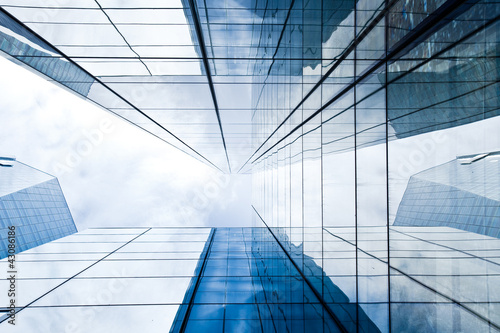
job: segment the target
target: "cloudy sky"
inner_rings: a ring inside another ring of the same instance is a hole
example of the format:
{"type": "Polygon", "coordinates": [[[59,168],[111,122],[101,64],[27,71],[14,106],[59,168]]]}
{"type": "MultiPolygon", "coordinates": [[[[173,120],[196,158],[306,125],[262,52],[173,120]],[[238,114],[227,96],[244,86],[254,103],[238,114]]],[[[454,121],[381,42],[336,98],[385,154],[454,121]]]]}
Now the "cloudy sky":
{"type": "Polygon", "coordinates": [[[77,226],[79,230],[97,226],[147,226],[178,225],[239,226],[251,224],[250,196],[250,175],[224,175],[154,137],[149,134],[13,63],[0,56],[0,125],[0,155],[13,155],[22,162],[58,177],[77,226]]]}

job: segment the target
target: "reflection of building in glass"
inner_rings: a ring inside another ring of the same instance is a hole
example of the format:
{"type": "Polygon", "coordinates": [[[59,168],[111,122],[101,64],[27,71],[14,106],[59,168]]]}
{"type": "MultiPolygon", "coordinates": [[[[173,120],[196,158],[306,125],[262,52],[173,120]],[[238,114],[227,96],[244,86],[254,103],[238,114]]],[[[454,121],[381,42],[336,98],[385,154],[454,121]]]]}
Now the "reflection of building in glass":
{"type": "MultiPolygon", "coordinates": [[[[229,254],[209,252],[204,271],[219,275],[203,276],[193,286],[193,295],[207,295],[200,304],[186,292],[209,234],[199,243],[170,248],[163,237],[144,234],[129,244],[125,244],[141,234],[125,230],[109,238],[94,233],[89,239],[109,257],[86,253],[82,257],[97,261],[91,268],[74,257],[75,266],[86,271],[54,291],[43,305],[62,305],[55,310],[61,318],[71,318],[86,305],[95,321],[71,319],[74,325],[96,325],[116,315],[122,324],[136,325],[124,313],[137,315],[163,311],[173,317],[153,316],[171,322],[178,313],[176,325],[204,325],[223,330],[247,323],[281,333],[291,327],[329,331],[333,319],[340,331],[371,330],[373,324],[382,332],[420,331],[433,332],[500,331],[497,258],[491,257],[498,249],[498,239],[478,234],[495,224],[488,222],[496,214],[485,208],[498,184],[496,176],[488,177],[489,167],[473,173],[478,188],[462,187],[465,166],[456,161],[434,169],[444,171],[432,179],[413,177],[408,192],[415,198],[405,208],[445,215],[460,212],[453,223],[474,222],[475,233],[447,227],[390,227],[392,199],[405,189],[395,175],[409,161],[400,159],[401,146],[410,157],[418,156],[407,146],[425,146],[422,134],[442,129],[450,140],[433,144],[425,153],[430,158],[464,155],[464,151],[498,150],[487,138],[498,135],[499,83],[498,46],[500,7],[495,1],[435,0],[355,0],[155,1],[81,1],[86,7],[68,1],[64,7],[33,0],[29,5],[0,0],[0,27],[3,38],[2,50],[25,64],[32,61],[16,48],[19,40],[45,53],[32,53],[42,65],[47,54],[57,60],[67,59],[94,81],[86,98],[223,172],[252,173],[256,226],[266,225],[283,252],[271,251],[285,262],[284,286],[303,285],[299,302],[280,293],[281,279],[254,280],[255,272],[284,272],[259,256],[259,249],[241,254],[241,244],[227,246],[229,254]],[[106,295],[115,306],[98,313],[97,301],[82,299],[71,290],[92,288],[97,280],[117,275],[112,266],[123,268],[126,278],[118,280],[140,291],[144,281],[162,290],[141,300],[138,293],[106,295]],[[250,271],[254,297],[265,296],[265,307],[256,306],[247,294],[231,293],[234,284],[249,289],[249,278],[239,285],[230,274],[250,271]],[[437,207],[429,200],[412,206],[429,188],[410,189],[431,182],[448,206],[437,207]],[[160,271],[184,285],[179,290],[168,287],[158,275],[160,271]],[[463,207],[456,208],[448,198],[463,196],[475,217],[463,207]],[[188,259],[171,271],[165,258],[188,259]],[[35,14],[45,9],[51,14],[41,19],[35,14]],[[144,265],[145,273],[131,269],[138,264],[144,265]],[[300,306],[306,297],[311,301],[315,306],[300,306]],[[480,278],[482,290],[470,286],[480,278]],[[467,149],[451,142],[469,142],[467,149]],[[492,132],[478,137],[479,128],[492,132]],[[172,290],[181,292],[170,299],[172,290]],[[239,254],[244,260],[230,259],[239,254]],[[443,173],[449,168],[449,180],[443,173]]],[[[54,244],[49,246],[63,258],[84,246],[54,244]]],[[[37,70],[54,79],[57,66],[37,66],[37,70]]],[[[211,245],[220,246],[226,231],[218,230],[211,245]]],[[[50,310],[28,307],[23,313],[46,313],[50,310]]],[[[485,163],[491,156],[471,163],[470,169],[485,163]]]]}
{"type": "Polygon", "coordinates": [[[462,156],[444,164],[423,171],[411,177],[402,200],[399,206],[394,225],[405,226],[446,226],[494,237],[500,238],[500,152],[462,156]]]}
{"type": "MultiPolygon", "coordinates": [[[[52,242],[20,254],[18,258],[26,271],[33,263],[31,258],[39,258],[47,269],[30,272],[30,278],[36,282],[30,287],[23,283],[19,287],[29,288],[29,293],[21,307],[36,299],[43,309],[28,306],[19,313],[18,324],[28,333],[37,324],[36,316],[55,309],[44,308],[43,303],[57,306],[56,314],[42,324],[55,332],[64,331],[65,327],[76,327],[82,332],[94,331],[95,328],[113,323],[117,328],[125,330],[146,325],[148,333],[170,328],[171,332],[356,332],[356,311],[362,318],[359,332],[380,332],[357,304],[352,302],[324,275],[328,298],[339,303],[330,309],[319,296],[323,292],[312,287],[303,274],[284,252],[267,228],[105,228],[91,229],[66,237],[59,242],[52,242]],[[99,321],[81,321],[91,314],[100,317],[99,321]],[[48,269],[55,265],[61,267],[60,271],[48,269]],[[121,320],[116,321],[113,316],[120,316],[121,320]],[[152,318],[162,318],[153,322],[152,318]]],[[[303,264],[306,270],[322,270],[307,256],[303,264]]]]}
{"type": "MultiPolygon", "coordinates": [[[[301,61],[289,62],[293,67],[289,69],[291,75],[298,76],[302,75],[303,68],[308,67],[314,69],[322,63],[322,44],[327,43],[329,39],[344,23],[354,12],[357,0],[339,1],[331,1],[325,2],[321,0],[298,1],[281,0],[270,3],[257,0],[254,6],[250,6],[244,1],[238,0],[233,3],[234,17],[229,17],[228,8],[221,7],[217,1],[210,0],[198,4],[198,14],[200,18],[200,23],[207,33],[205,39],[208,55],[211,59],[213,65],[213,69],[217,70],[217,63],[211,58],[226,57],[236,60],[244,57],[240,49],[246,49],[248,57],[255,58],[255,64],[250,67],[244,62],[233,61],[230,73],[234,74],[244,72],[258,76],[270,69],[269,60],[284,56],[301,61]],[[273,27],[277,20],[286,20],[288,15],[296,17],[287,20],[293,20],[296,25],[295,31],[290,31],[290,36],[281,36],[281,39],[293,37],[297,44],[283,41],[283,49],[277,51],[275,45],[280,37],[280,30],[273,27]],[[253,22],[261,22],[251,34],[241,27],[233,29],[210,29],[209,16],[215,20],[211,23],[216,27],[222,22],[232,21],[242,24],[253,22]],[[222,43],[233,43],[235,47],[223,47],[217,45],[222,43]],[[306,16],[299,12],[299,8],[306,8],[306,16]],[[250,42],[252,47],[241,47],[250,42]],[[296,21],[299,16],[302,22],[296,21]]],[[[193,44],[199,44],[189,0],[182,0],[184,11],[190,25],[193,44]]],[[[270,66],[275,70],[268,74],[279,75],[278,66],[270,66]]],[[[196,50],[201,58],[201,51],[198,46],[196,50]]],[[[205,70],[201,65],[201,72],[205,70]]]]}
{"type": "Polygon", "coordinates": [[[302,270],[307,271],[318,270],[324,274],[321,269],[311,258],[304,256],[303,267],[298,268],[284,252],[267,228],[215,228],[212,232],[214,236],[205,247],[206,254],[202,254],[203,261],[199,262],[197,272],[198,276],[193,279],[184,299],[185,306],[181,306],[177,314],[175,324],[170,332],[178,332],[185,324],[188,332],[200,331],[221,332],[223,327],[229,332],[310,331],[319,332],[323,331],[334,332],[356,332],[356,310],[362,319],[359,332],[379,332],[378,328],[371,322],[362,309],[348,299],[345,294],[324,275],[324,282],[314,286],[306,279],[302,270]],[[338,303],[329,309],[321,296],[325,292],[325,299],[338,303]]]}
{"type": "Polygon", "coordinates": [[[92,83],[95,81],[86,73],[67,60],[59,56],[55,50],[51,46],[46,43],[41,41],[25,28],[12,21],[2,12],[0,12],[0,50],[6,53],[35,70],[43,73],[55,81],[69,88],[75,92],[84,96],[88,96],[92,83]]]}
{"type": "Polygon", "coordinates": [[[421,227],[391,226],[389,230],[392,243],[390,264],[391,274],[390,285],[392,321],[392,332],[496,332],[499,319],[500,304],[493,304],[487,301],[499,288],[490,281],[500,268],[494,254],[500,247],[499,239],[447,227],[421,227]],[[492,318],[492,324],[483,323],[483,318],[492,318]],[[490,317],[490,311],[498,314],[490,317]]]}
{"type": "MultiPolygon", "coordinates": [[[[18,280],[18,288],[25,291],[19,300],[16,326],[6,324],[6,315],[0,317],[2,332],[104,332],[100,328],[123,331],[174,332],[384,332],[372,322],[383,314],[375,312],[367,314],[359,304],[349,298],[332,280],[351,277],[342,275],[343,266],[351,266],[351,260],[343,263],[347,249],[357,247],[350,240],[349,231],[325,228],[326,233],[338,231],[334,239],[336,251],[330,251],[326,257],[336,261],[337,275],[329,278],[314,259],[306,256],[291,258],[283,249],[295,246],[282,240],[278,241],[269,228],[177,228],[173,227],[139,228],[91,228],[16,255],[26,278],[18,280]]],[[[390,267],[384,258],[373,255],[381,248],[377,243],[377,234],[381,229],[361,229],[358,236],[371,240],[374,246],[358,248],[360,262],[372,257],[378,264],[366,262],[372,270],[378,265],[386,271],[390,268],[390,304],[393,309],[392,330],[396,332],[411,331],[440,332],[474,331],[474,327],[484,328],[481,318],[498,309],[498,304],[481,303],[485,297],[491,297],[490,273],[499,266],[492,260],[500,246],[500,240],[483,236],[483,250],[488,250],[484,257],[478,257],[470,244],[475,234],[448,228],[408,227],[390,227],[391,238],[395,239],[390,267]],[[461,264],[476,273],[472,276],[450,274],[461,264]],[[453,292],[447,287],[451,283],[461,286],[453,292]],[[434,260],[425,257],[428,251],[432,251],[434,260]],[[440,320],[451,316],[454,320],[440,320]]],[[[381,284],[378,289],[369,291],[373,298],[385,288],[381,284]]],[[[301,227],[291,232],[304,232],[301,227]]]]}
{"type": "Polygon", "coordinates": [[[0,158],[0,259],[8,256],[8,227],[15,226],[15,237],[16,253],[23,251],[71,234],[77,231],[57,178],[21,163],[12,158],[0,158]]]}
{"type": "MultiPolygon", "coordinates": [[[[499,105],[500,101],[499,87],[495,82],[498,76],[498,68],[497,61],[493,55],[495,51],[489,51],[490,55],[476,59],[469,59],[451,64],[440,63],[438,67],[412,72],[392,72],[388,74],[388,81],[396,79],[388,89],[388,97],[390,109],[388,116],[397,138],[402,138],[470,123],[500,115],[499,105]]],[[[385,81],[385,75],[380,75],[381,80],[385,81]]]]}

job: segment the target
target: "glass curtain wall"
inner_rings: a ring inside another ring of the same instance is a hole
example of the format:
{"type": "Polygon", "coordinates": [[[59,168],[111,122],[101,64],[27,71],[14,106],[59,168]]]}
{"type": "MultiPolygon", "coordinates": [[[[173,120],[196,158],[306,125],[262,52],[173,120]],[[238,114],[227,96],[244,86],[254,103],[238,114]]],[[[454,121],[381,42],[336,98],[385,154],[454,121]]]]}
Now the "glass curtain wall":
{"type": "Polygon", "coordinates": [[[7,257],[77,232],[76,226],[57,178],[13,159],[0,156],[0,259],[7,257]]]}
{"type": "Polygon", "coordinates": [[[360,331],[366,315],[383,332],[419,331],[434,332],[476,331],[491,332],[500,330],[498,273],[500,268],[495,254],[500,244],[497,228],[500,222],[498,167],[500,144],[498,136],[500,96],[498,59],[500,6],[494,1],[292,1],[280,48],[284,59],[274,63],[260,89],[269,93],[254,101],[254,146],[256,153],[251,161],[254,175],[254,208],[295,262],[331,310],[342,308],[355,317],[360,331]],[[343,297],[336,294],[332,285],[343,291],[343,297]],[[289,91],[289,95],[279,93],[278,89],[289,91]],[[312,269],[312,263],[322,269],[312,269]]]}

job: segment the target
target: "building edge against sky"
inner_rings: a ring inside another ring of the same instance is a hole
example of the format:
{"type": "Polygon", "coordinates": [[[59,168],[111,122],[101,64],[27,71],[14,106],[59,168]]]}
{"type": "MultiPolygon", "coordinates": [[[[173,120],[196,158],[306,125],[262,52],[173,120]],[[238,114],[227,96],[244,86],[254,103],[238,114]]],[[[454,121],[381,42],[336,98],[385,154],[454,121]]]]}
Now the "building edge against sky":
{"type": "Polygon", "coordinates": [[[460,156],[455,160],[449,162],[421,172],[411,177],[397,213],[394,225],[421,226],[447,226],[493,237],[500,238],[500,193],[498,189],[500,188],[499,151],[466,156],[460,156]],[[488,180],[487,184],[483,183],[484,178],[488,180]]]}
{"type": "Polygon", "coordinates": [[[70,212],[57,178],[20,162],[12,157],[0,157],[0,258],[5,258],[10,254],[18,253],[71,234],[76,233],[77,229],[70,212]],[[15,227],[15,236],[14,251],[9,251],[9,227],[15,227]]]}
{"type": "MultiPolygon", "coordinates": [[[[173,8],[152,8],[134,17],[134,5],[118,9],[105,4],[97,6],[50,9],[57,14],[46,20],[34,21],[33,8],[1,2],[2,50],[9,55],[185,151],[223,171],[253,171],[255,222],[264,225],[265,236],[274,247],[271,253],[282,253],[289,268],[284,278],[295,279],[297,272],[322,307],[322,329],[354,331],[372,323],[382,332],[416,331],[443,332],[469,331],[492,332],[500,331],[498,238],[483,235],[472,227],[479,216],[495,227],[500,224],[498,213],[489,214],[499,203],[476,200],[474,214],[462,214],[457,205],[431,207],[422,198],[422,190],[410,197],[417,176],[455,159],[499,150],[499,25],[500,5],[495,1],[253,1],[250,8],[237,1],[226,9],[215,1],[191,2],[177,8],[182,15],[178,25],[189,28],[186,48],[169,45],[164,52],[155,27],[169,22],[148,20],[149,14],[173,8]],[[435,226],[432,215],[461,215],[462,230],[448,226],[435,226]],[[73,32],[102,28],[103,34],[89,41],[80,34],[57,34],[61,23],[73,32]],[[237,136],[238,118],[251,119],[252,135],[237,136]],[[187,105],[160,105],[172,91],[185,98],[187,105]],[[171,122],[183,113],[193,115],[193,127],[171,122]],[[408,208],[415,217],[402,226],[397,215],[408,208]],[[64,69],[84,75],[56,74],[62,60],[72,65],[64,69]],[[346,308],[354,329],[337,313],[346,308]],[[191,130],[199,130],[206,140],[194,141],[191,130]],[[142,98],[130,92],[147,85],[142,98]],[[331,312],[337,325],[324,325],[331,312]],[[71,22],[71,15],[84,12],[79,21],[71,22]],[[208,123],[211,130],[197,128],[200,123],[208,123]],[[251,91],[251,101],[239,97],[251,91]],[[133,25],[142,25],[142,32],[134,31],[133,25]],[[197,90],[199,98],[193,100],[192,91],[197,90]],[[74,77],[83,84],[75,87],[74,77]],[[46,65],[33,65],[36,59],[46,65]],[[190,75],[175,71],[180,68],[190,75]],[[424,224],[414,222],[425,218],[424,224]]],[[[486,190],[498,194],[498,180],[487,175],[493,164],[488,164],[472,178],[447,170],[442,178],[455,186],[438,186],[443,198],[455,196],[455,188],[486,190]]],[[[213,314],[214,325],[225,324],[227,309],[220,310],[221,302],[194,315],[213,314]]],[[[221,298],[220,284],[230,286],[229,280],[216,281],[204,291],[221,298]]],[[[473,168],[494,160],[471,161],[473,168]]],[[[217,267],[221,270],[229,269],[228,260],[217,267]]],[[[291,310],[291,319],[305,319],[291,310]]],[[[251,315],[261,313],[254,306],[251,315]]],[[[281,295],[275,287],[270,294],[281,295]]],[[[105,253],[112,246],[102,245],[105,253]]],[[[114,265],[105,261],[98,266],[114,265]]]]}

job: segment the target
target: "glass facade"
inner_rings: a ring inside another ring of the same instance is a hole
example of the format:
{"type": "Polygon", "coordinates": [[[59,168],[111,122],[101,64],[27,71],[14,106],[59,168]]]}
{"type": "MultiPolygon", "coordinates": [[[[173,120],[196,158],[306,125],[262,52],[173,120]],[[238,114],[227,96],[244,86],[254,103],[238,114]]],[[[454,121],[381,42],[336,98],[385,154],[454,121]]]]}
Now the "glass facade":
{"type": "MultiPolygon", "coordinates": [[[[7,314],[0,318],[2,332],[106,332],[110,330],[163,332],[170,328],[170,332],[383,332],[387,314],[355,301],[349,251],[356,248],[352,234],[332,228],[324,228],[333,237],[325,242],[331,250],[324,252],[323,262],[335,262],[336,266],[324,265],[329,271],[323,269],[312,256],[304,254],[301,249],[265,227],[237,228],[105,228],[89,229],[17,254],[17,265],[19,272],[16,326],[8,325],[7,314]]],[[[378,308],[391,308],[391,329],[395,332],[494,332],[498,314],[497,299],[493,301],[497,284],[497,253],[500,247],[498,239],[443,227],[390,227],[393,246],[391,263],[370,253],[377,250],[375,245],[370,249],[359,249],[358,262],[369,269],[390,269],[390,302],[378,308]],[[471,245],[480,242],[483,249],[474,249],[471,245]]],[[[369,291],[372,299],[386,292],[383,286],[369,291]]],[[[372,229],[361,238],[377,240],[372,229]]],[[[307,229],[291,228],[292,234],[308,233],[307,229]]],[[[8,288],[9,280],[1,280],[0,285],[8,288]]],[[[7,295],[1,294],[4,303],[8,302],[7,295]]],[[[7,265],[7,259],[2,259],[0,265],[7,265]]]]}
{"type": "MultiPolygon", "coordinates": [[[[160,255],[165,265],[129,277],[150,279],[160,273],[173,280],[183,268],[183,293],[174,299],[130,300],[130,307],[111,306],[93,316],[102,320],[125,313],[144,314],[169,313],[161,317],[173,330],[276,331],[313,331],[372,332],[500,332],[499,253],[499,195],[498,172],[500,87],[499,82],[500,4],[494,0],[348,0],[150,1],[80,0],[47,2],[39,0],[0,0],[0,48],[9,58],[44,75],[222,172],[252,173],[255,229],[206,229],[191,258],[170,249],[170,241],[154,240],[155,251],[135,241],[125,246],[133,248],[123,262],[109,264],[106,255],[117,255],[108,243],[89,237],[105,250],[78,253],[93,274],[101,274],[93,268],[124,265],[135,258],[145,261],[160,255]],[[171,268],[165,253],[184,262],[171,268]]],[[[60,305],[27,306],[25,315],[55,311],[63,318],[71,318],[78,307],[100,308],[96,300],[85,303],[70,299],[60,305]]],[[[172,280],[160,281],[157,287],[164,291],[172,280]]],[[[105,275],[90,275],[95,278],[110,278],[105,275]]],[[[170,295],[167,291],[152,296],[170,295]]]]}
{"type": "MultiPolygon", "coordinates": [[[[148,328],[148,332],[161,332],[171,326],[170,332],[245,332],[296,331],[333,332],[356,331],[355,312],[362,316],[361,332],[375,332],[379,331],[361,308],[344,304],[333,309],[327,308],[316,290],[282,248],[267,228],[125,228],[105,229],[87,230],[24,252],[17,259],[19,269],[25,272],[18,282],[18,289],[23,290],[18,309],[18,324],[15,328],[7,324],[7,315],[2,318],[4,330],[31,332],[41,324],[37,321],[49,312],[58,314],[43,322],[43,328],[51,331],[104,332],[102,328],[114,323],[114,329],[131,331],[148,328]],[[116,317],[128,319],[116,322],[116,317]]],[[[337,286],[330,282],[325,284],[330,298],[343,300],[348,298],[337,286]]],[[[303,260],[310,270],[321,271],[320,267],[307,257],[303,260]]]]}
{"type": "Polygon", "coordinates": [[[9,227],[15,227],[15,254],[37,246],[68,235],[78,232],[57,179],[50,175],[14,160],[5,160],[10,163],[2,163],[2,157],[0,157],[0,258],[6,258],[9,253],[9,227]]]}
{"type": "Polygon", "coordinates": [[[493,237],[500,238],[500,183],[500,173],[498,160],[500,156],[498,152],[489,153],[458,157],[457,159],[444,164],[421,172],[411,177],[397,213],[394,225],[425,226],[447,226],[493,237]],[[484,183],[483,179],[488,179],[488,183],[484,183]]]}
{"type": "MultiPolygon", "coordinates": [[[[196,273],[198,262],[210,234],[210,228],[175,229],[167,228],[119,228],[115,229],[88,229],[27,251],[16,256],[18,270],[17,285],[18,292],[16,322],[15,326],[9,324],[7,315],[3,316],[0,325],[2,332],[106,332],[112,331],[135,332],[143,330],[149,332],[166,332],[171,325],[193,277],[196,273]]],[[[2,293],[2,304],[8,304],[7,293],[2,293]]],[[[7,290],[9,281],[1,280],[2,286],[7,290]]],[[[7,263],[5,259],[0,262],[3,268],[7,263]]]]}
{"type": "MultiPolygon", "coordinates": [[[[344,302],[359,306],[381,331],[470,332],[490,332],[499,330],[497,288],[493,281],[498,262],[489,257],[498,242],[498,174],[496,152],[500,142],[497,130],[500,101],[498,56],[500,7],[496,1],[353,1],[341,23],[331,30],[324,18],[331,18],[327,2],[297,2],[291,2],[289,20],[284,29],[279,51],[281,55],[254,94],[253,154],[248,163],[252,165],[254,208],[287,250],[332,309],[344,302]],[[329,299],[325,289],[325,279],[334,283],[349,297],[345,300],[329,299]],[[307,255],[323,270],[309,270],[302,261],[307,255]],[[471,281],[489,291],[480,296],[471,281]],[[302,49],[301,59],[294,60],[294,48],[302,49]],[[294,71],[293,61],[300,61],[302,71],[294,71]],[[305,57],[306,53],[322,60],[315,63],[305,57]],[[305,33],[317,29],[316,39],[305,33]]],[[[358,325],[363,320],[357,312],[358,325]]]]}

